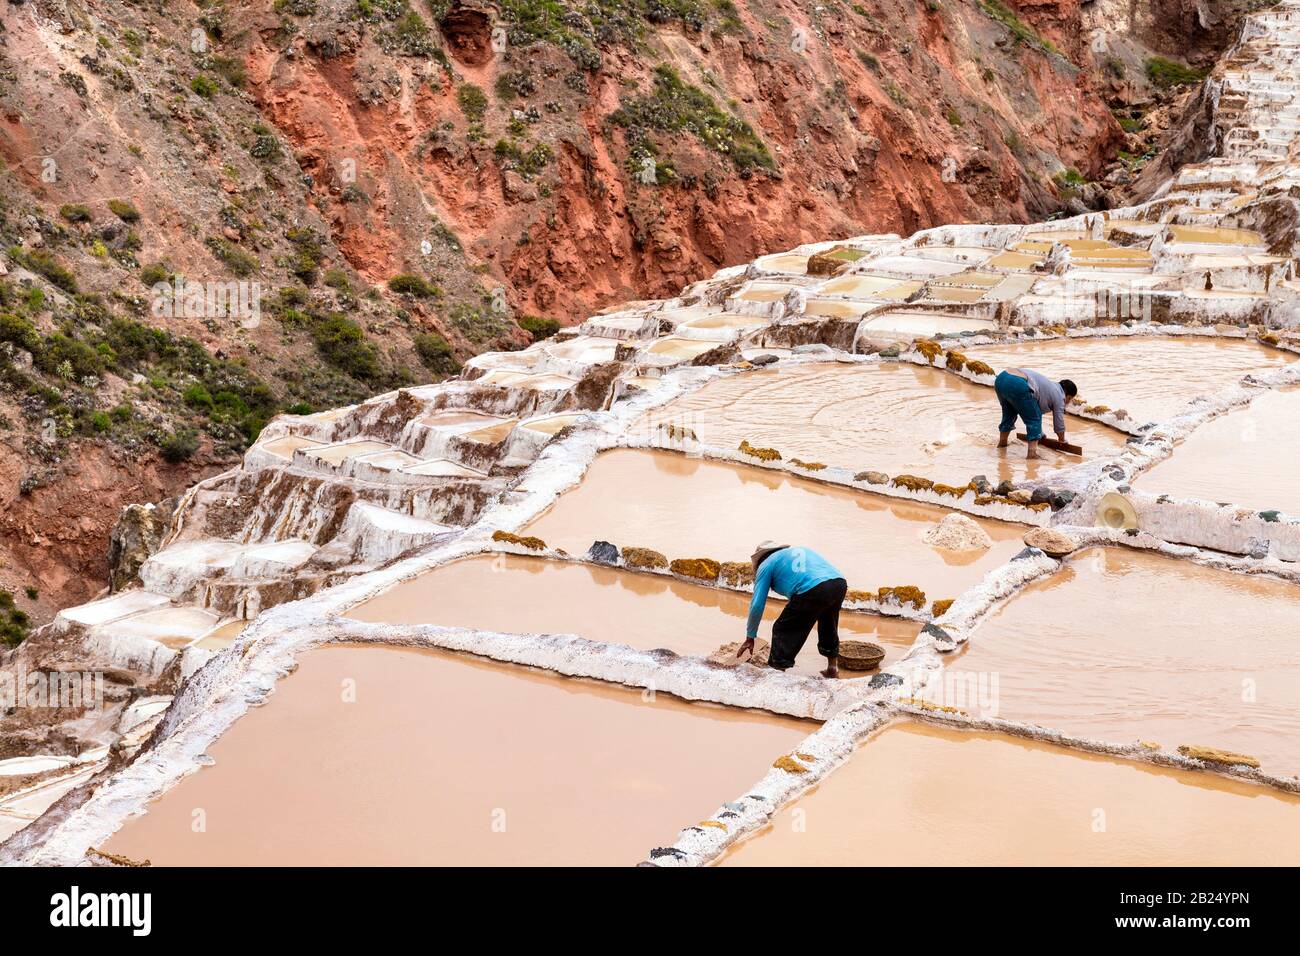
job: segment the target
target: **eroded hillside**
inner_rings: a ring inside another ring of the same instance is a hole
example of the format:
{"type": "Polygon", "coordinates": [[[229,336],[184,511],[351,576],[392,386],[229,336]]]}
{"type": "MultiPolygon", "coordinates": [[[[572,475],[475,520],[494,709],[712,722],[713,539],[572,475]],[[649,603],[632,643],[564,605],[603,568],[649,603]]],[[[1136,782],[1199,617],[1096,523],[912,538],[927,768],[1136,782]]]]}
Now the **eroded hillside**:
{"type": "Polygon", "coordinates": [[[161,500],[232,463],[276,411],[328,408],[401,385],[444,377],[481,350],[515,348],[612,302],[666,295],[718,268],[805,241],[973,221],[1020,221],[1101,204],[1156,152],[1172,101],[1196,72],[1151,75],[1156,52],[1185,54],[1197,65],[1228,41],[1244,3],[1219,5],[1212,17],[1194,4],[975,0],[799,3],[792,0],[467,0],[257,0],[247,3],[29,1],[5,4],[0,47],[3,278],[0,584],[37,617],[90,596],[106,581],[109,528],[124,503],[161,500]]]}

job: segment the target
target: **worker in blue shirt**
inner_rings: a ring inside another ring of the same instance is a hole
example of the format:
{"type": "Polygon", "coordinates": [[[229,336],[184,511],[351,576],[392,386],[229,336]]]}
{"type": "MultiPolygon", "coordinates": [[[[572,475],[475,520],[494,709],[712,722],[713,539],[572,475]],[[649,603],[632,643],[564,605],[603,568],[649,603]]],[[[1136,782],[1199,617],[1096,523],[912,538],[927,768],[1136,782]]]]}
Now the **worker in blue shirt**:
{"type": "Polygon", "coordinates": [[[790,668],[806,641],[814,624],[818,626],[818,650],[827,660],[827,667],[820,673],[827,678],[837,678],[839,649],[838,623],[841,607],[847,592],[847,583],[842,574],[821,555],[805,547],[794,547],[765,540],[758,545],[750,559],[755,575],[753,595],[748,615],[746,637],[738,652],[737,658],[753,653],[755,641],[770,589],[787,598],[786,606],[773,625],[768,665],[781,671],[790,668]]]}

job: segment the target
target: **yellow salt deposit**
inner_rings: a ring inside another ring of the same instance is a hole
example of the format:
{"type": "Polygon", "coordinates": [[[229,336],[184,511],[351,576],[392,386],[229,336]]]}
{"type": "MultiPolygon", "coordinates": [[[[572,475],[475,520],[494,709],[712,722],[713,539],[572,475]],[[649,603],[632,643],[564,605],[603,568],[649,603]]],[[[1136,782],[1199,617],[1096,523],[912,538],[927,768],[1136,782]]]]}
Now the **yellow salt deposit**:
{"type": "Polygon", "coordinates": [[[948,513],[940,507],[888,498],[749,467],[703,460],[669,452],[614,450],[598,456],[579,486],[571,490],[526,530],[572,553],[584,553],[595,539],[649,547],[673,557],[703,555],[722,560],[746,560],[760,538],[770,538],[815,548],[844,573],[852,588],[871,589],[913,583],[934,600],[954,597],[1020,550],[1023,527],[981,519],[975,522],[992,540],[990,549],[979,553],[935,549],[923,539],[948,513]],[[655,489],[653,494],[628,496],[628,489],[655,489]]]}
{"type": "MultiPolygon", "coordinates": [[[[974,475],[984,474],[992,481],[1033,477],[1080,460],[1046,450],[1041,461],[1025,461],[1024,446],[996,449],[1000,409],[992,388],[973,384],[941,370],[899,363],[864,366],[818,363],[774,371],[755,372],[709,383],[702,389],[649,414],[648,423],[688,421],[705,444],[734,449],[742,439],[781,450],[782,454],[859,470],[877,469],[891,475],[914,474],[951,485],[965,485],[974,475]]],[[[1124,443],[1124,435],[1093,423],[1070,418],[1069,439],[1085,447],[1085,458],[1113,454],[1124,443]]]]}
{"type": "MultiPolygon", "coordinates": [[[[465,558],[391,588],[347,613],[360,620],[397,624],[438,624],[514,633],[576,634],[591,640],[627,644],[640,649],[668,648],[682,654],[706,657],[724,643],[743,639],[750,596],[644,573],[512,555],[465,558]]],[[[841,617],[841,637],[875,642],[886,648],[891,661],[906,651],[919,629],[917,623],[869,614],[844,612],[841,617]]],[[[796,673],[815,674],[826,662],[817,654],[815,632],[796,661],[796,673]]],[[[775,595],[766,608],[765,621],[770,623],[783,608],[775,595]]]]}

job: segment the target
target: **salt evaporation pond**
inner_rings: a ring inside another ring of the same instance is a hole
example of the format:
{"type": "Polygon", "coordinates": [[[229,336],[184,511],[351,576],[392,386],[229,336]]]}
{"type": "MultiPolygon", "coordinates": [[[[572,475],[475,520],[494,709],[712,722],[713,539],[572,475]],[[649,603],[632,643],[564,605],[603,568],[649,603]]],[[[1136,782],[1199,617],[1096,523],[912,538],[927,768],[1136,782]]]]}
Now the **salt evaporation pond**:
{"type": "Polygon", "coordinates": [[[883,586],[914,585],[925,591],[929,600],[954,598],[1022,549],[1023,526],[975,518],[994,543],[983,550],[957,551],[934,548],[922,538],[950,512],[936,506],[849,490],[774,472],[671,453],[623,449],[600,454],[577,487],[565,493],[552,508],[526,530],[550,544],[581,555],[597,539],[658,550],[670,557],[709,557],[722,561],[747,561],[758,541],[768,539],[815,548],[844,573],[851,587],[872,591],[883,586]]]}
{"type": "Polygon", "coordinates": [[[998,369],[1027,366],[1054,379],[1071,378],[1079,388],[1079,398],[1087,404],[1126,410],[1135,424],[1163,421],[1186,409],[1192,398],[1212,396],[1238,383],[1244,375],[1276,369],[1293,361],[1295,357],[1256,342],[1206,337],[1109,337],[1086,339],[1062,339],[973,348],[966,353],[998,369]]]}
{"type": "MultiPolygon", "coordinates": [[[[673,423],[694,429],[702,443],[735,449],[742,440],[779,450],[785,456],[861,470],[880,470],[890,475],[913,474],[951,485],[962,485],[980,473],[994,481],[1032,479],[1053,470],[1080,463],[1080,458],[1043,449],[1040,461],[1026,461],[1024,444],[1014,441],[1008,449],[996,449],[1001,412],[994,391],[938,369],[904,363],[857,364],[819,363],[734,375],[712,381],[698,391],[650,413],[645,424],[673,423]]],[[[1125,435],[1099,424],[1069,416],[1069,440],[1084,447],[1086,460],[1114,455],[1124,444],[1125,435]]]]}
{"type": "Polygon", "coordinates": [[[282,680],[267,705],[248,712],[207,751],[216,762],[183,780],[115,834],[104,849],[159,865],[631,865],[652,847],[671,843],[681,827],[706,817],[762,776],[776,754],[796,746],[813,725],[807,722],[684,702],[662,694],[647,698],[639,691],[441,652],[380,647],[336,646],[306,652],[296,673],[282,680]]]}
{"type": "Polygon", "coordinates": [[[1300,855],[1300,799],[1253,785],[1197,773],[1149,766],[994,734],[959,732],[912,722],[892,725],[860,746],[853,756],[813,790],[776,813],[769,825],[733,847],[721,860],[722,865],[843,866],[1087,865],[1091,866],[1292,865],[1300,855]]]}
{"type": "Polygon", "coordinates": [[[997,675],[997,715],[1116,742],[1153,741],[1170,748],[1185,744],[1207,746],[1253,755],[1270,771],[1286,775],[1300,773],[1300,657],[1297,653],[1300,613],[1294,586],[1268,577],[1233,574],[1157,555],[1118,549],[1091,549],[1074,555],[1058,573],[1019,592],[984,621],[949,667],[968,674],[997,675]]]}
{"type": "Polygon", "coordinates": [[[1291,515],[1300,515],[1300,461],[1295,460],[1300,444],[1300,387],[1291,387],[1260,393],[1249,405],[1202,424],[1174,449],[1173,455],[1144,473],[1135,483],[1141,490],[1183,498],[1193,498],[1213,502],[1228,502],[1259,510],[1279,510],[1291,515]]]}
{"type": "MultiPolygon", "coordinates": [[[[725,644],[743,640],[750,595],[687,583],[667,577],[581,564],[510,555],[464,558],[397,585],[351,610],[347,616],[364,621],[394,624],[438,624],[514,633],[576,634],[591,640],[622,643],[641,649],[668,648],[684,655],[708,656],[725,644]]],[[[841,616],[840,638],[872,641],[886,649],[886,664],[904,654],[920,628],[914,621],[845,611],[841,616]]],[[[826,664],[817,653],[815,630],[796,661],[795,672],[813,675],[826,664]]],[[[760,638],[770,639],[770,623],[784,606],[775,596],[768,603],[760,638]]],[[[841,671],[846,678],[855,672],[841,671]]]]}

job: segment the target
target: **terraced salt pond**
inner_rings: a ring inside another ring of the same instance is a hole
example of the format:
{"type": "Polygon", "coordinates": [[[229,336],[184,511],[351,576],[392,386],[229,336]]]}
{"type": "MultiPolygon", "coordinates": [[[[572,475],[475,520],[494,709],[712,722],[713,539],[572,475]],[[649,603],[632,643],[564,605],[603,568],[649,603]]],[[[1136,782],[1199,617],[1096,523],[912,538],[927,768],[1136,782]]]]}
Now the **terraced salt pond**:
{"type": "MultiPolygon", "coordinates": [[[[993,481],[1033,479],[1049,471],[1079,463],[1080,458],[1043,449],[1040,461],[1026,461],[1024,445],[1014,442],[1009,449],[996,449],[1000,410],[994,391],[941,370],[904,363],[861,364],[815,363],[768,371],[749,372],[715,380],[698,391],[649,414],[646,424],[672,423],[692,428],[703,443],[735,449],[742,440],[777,449],[785,456],[863,470],[914,474],[949,484],[962,485],[979,473],[993,481]]],[[[1114,429],[1070,416],[1069,439],[1085,448],[1084,460],[1116,454],[1126,437],[1114,429]]]]}
{"type": "Polygon", "coordinates": [[[96,772],[94,767],[68,773],[52,780],[35,785],[25,790],[22,794],[9,797],[0,811],[0,843],[28,825],[51,805],[75,787],[85,783],[96,772]]]}
{"type": "Polygon", "coordinates": [[[872,591],[883,586],[916,585],[932,600],[953,598],[1021,550],[1024,527],[994,521],[976,520],[995,543],[985,550],[960,552],[933,548],[922,539],[947,513],[939,507],[835,487],[778,473],[659,451],[617,450],[599,455],[579,486],[569,491],[526,531],[572,553],[583,554],[595,539],[658,550],[670,557],[710,557],[722,561],[746,561],[758,541],[767,538],[814,547],[844,573],[851,587],[872,591]]]}
{"type": "Polygon", "coordinates": [[[1153,741],[1171,749],[1184,744],[1208,746],[1256,756],[1266,770],[1281,774],[1300,773],[1300,658],[1296,652],[1300,612],[1293,585],[1273,579],[1214,570],[1156,555],[1117,549],[1091,549],[1071,557],[1062,571],[1019,592],[982,623],[949,668],[998,677],[997,715],[1116,742],[1153,741]]]}
{"type": "Polygon", "coordinates": [[[855,755],[817,787],[777,813],[768,826],[733,847],[721,860],[722,865],[832,866],[1075,865],[1291,865],[1300,855],[1300,799],[1235,781],[1064,750],[1049,745],[990,734],[957,732],[916,723],[894,724],[859,747],[855,755]]]}
{"type": "MultiPolygon", "coordinates": [[[[591,640],[629,644],[640,649],[668,648],[682,654],[708,656],[723,645],[743,640],[749,596],[658,576],[573,563],[509,555],[465,558],[393,587],[350,611],[347,616],[364,621],[397,624],[438,624],[514,633],[576,634],[591,640]]],[[[907,620],[846,612],[841,615],[841,638],[873,641],[886,649],[885,664],[902,656],[916,636],[920,625],[907,620]]],[[[796,662],[796,673],[813,674],[826,665],[815,649],[815,632],[796,662]]],[[[775,596],[768,603],[764,619],[770,623],[782,609],[775,596]]],[[[764,625],[759,636],[767,640],[771,629],[764,625]]]]}
{"type": "Polygon", "coordinates": [[[682,826],[707,816],[761,776],[775,755],[796,746],[815,724],[683,702],[661,693],[648,700],[638,691],[437,652],[379,647],[337,646],[308,651],[294,674],[282,680],[267,705],[247,713],[208,750],[215,762],[180,782],[112,837],[105,850],[161,865],[623,865],[641,860],[649,847],[671,843],[682,826]]]}
{"type": "Polygon", "coordinates": [[[1174,454],[1144,473],[1135,484],[1142,490],[1184,498],[1233,503],[1258,510],[1277,509],[1292,515],[1300,514],[1300,468],[1294,460],[1295,449],[1300,448],[1300,388],[1292,387],[1262,392],[1247,406],[1202,424],[1174,450],[1174,454]]]}
{"type": "Polygon", "coordinates": [[[1027,366],[1054,379],[1071,378],[1078,386],[1080,399],[1087,404],[1127,410],[1135,424],[1163,421],[1184,410],[1192,399],[1237,384],[1244,374],[1271,370],[1290,363],[1294,356],[1255,342],[1213,338],[1158,337],[1063,339],[968,349],[967,354],[1001,370],[1008,367],[1027,366]]]}

